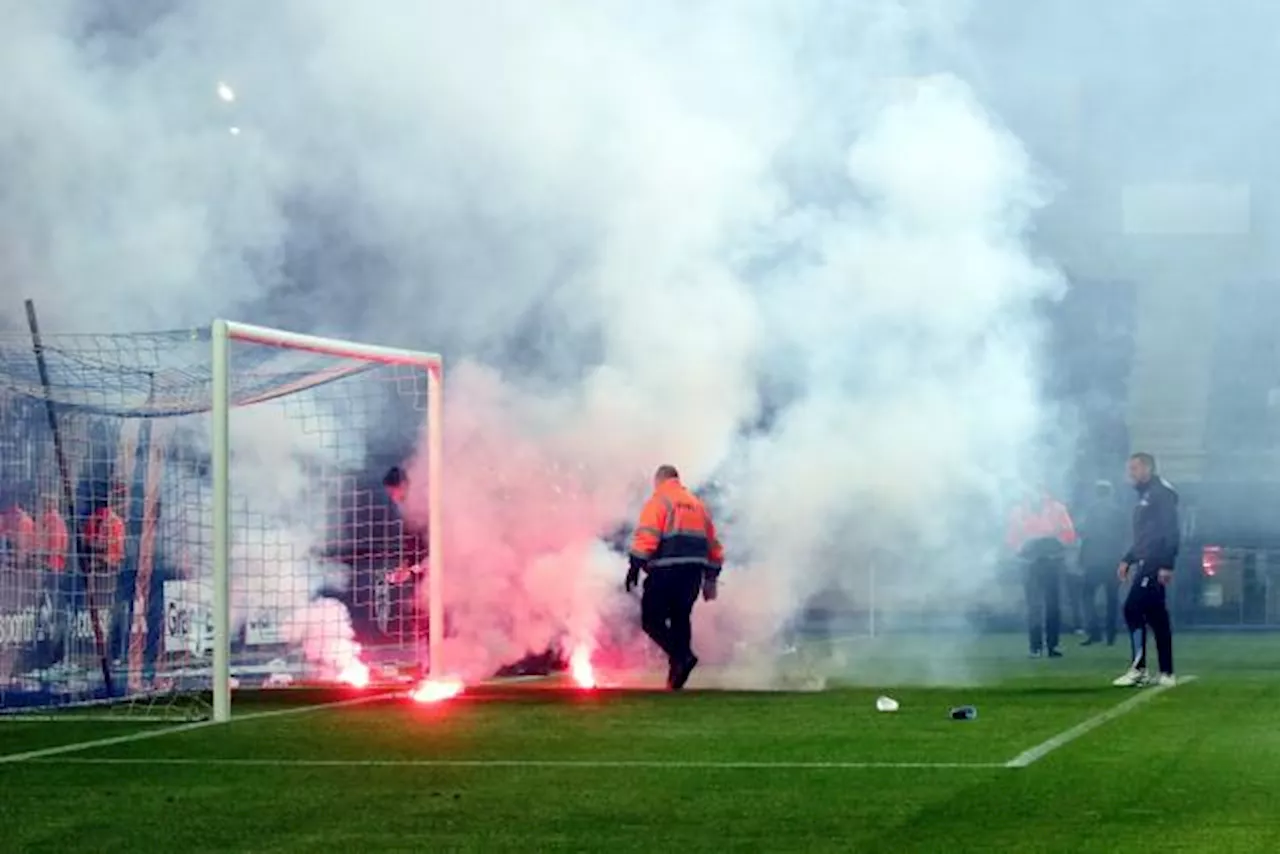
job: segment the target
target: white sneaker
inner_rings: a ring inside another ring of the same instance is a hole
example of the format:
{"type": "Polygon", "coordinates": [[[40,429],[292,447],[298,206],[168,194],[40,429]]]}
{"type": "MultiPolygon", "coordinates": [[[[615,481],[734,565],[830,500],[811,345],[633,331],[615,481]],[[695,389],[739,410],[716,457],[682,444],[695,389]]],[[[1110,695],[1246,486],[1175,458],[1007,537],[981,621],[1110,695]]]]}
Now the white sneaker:
{"type": "Polygon", "coordinates": [[[1156,680],[1156,684],[1158,687],[1167,688],[1175,687],[1177,683],[1176,675],[1171,674],[1161,673],[1156,680]]]}
{"type": "Polygon", "coordinates": [[[1116,687],[1139,687],[1147,683],[1147,675],[1145,670],[1132,668],[1124,674],[1114,680],[1112,684],[1116,687]]]}

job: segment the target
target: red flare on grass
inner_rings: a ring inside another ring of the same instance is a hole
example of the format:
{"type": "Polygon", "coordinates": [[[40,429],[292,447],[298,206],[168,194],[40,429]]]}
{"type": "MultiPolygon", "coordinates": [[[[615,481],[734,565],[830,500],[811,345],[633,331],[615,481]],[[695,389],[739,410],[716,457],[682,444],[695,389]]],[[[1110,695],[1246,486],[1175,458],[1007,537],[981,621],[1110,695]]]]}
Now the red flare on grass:
{"type": "Polygon", "coordinates": [[[369,667],[357,659],[353,659],[344,666],[338,675],[338,681],[357,688],[364,688],[369,685],[371,676],[369,667]]]}
{"type": "Polygon", "coordinates": [[[460,680],[454,679],[434,680],[428,679],[422,683],[409,694],[410,698],[417,703],[428,704],[439,702],[458,696],[464,689],[464,685],[460,680]]]}
{"type": "Polygon", "coordinates": [[[572,653],[570,660],[570,674],[575,684],[581,689],[590,690],[598,687],[591,659],[590,653],[586,647],[580,647],[572,653]]]}

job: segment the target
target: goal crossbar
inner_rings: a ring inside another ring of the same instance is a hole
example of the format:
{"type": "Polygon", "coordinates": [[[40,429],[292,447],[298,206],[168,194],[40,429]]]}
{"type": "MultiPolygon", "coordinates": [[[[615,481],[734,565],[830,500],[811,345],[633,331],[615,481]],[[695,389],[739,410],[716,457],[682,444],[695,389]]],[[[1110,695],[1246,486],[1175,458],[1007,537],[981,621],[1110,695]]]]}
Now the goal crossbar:
{"type": "Polygon", "coordinates": [[[211,324],[213,525],[213,719],[219,723],[231,720],[231,604],[230,561],[232,541],[230,471],[231,341],[240,341],[368,362],[421,368],[427,374],[428,560],[428,660],[431,677],[444,677],[443,647],[442,506],[440,498],[442,490],[443,423],[442,410],[443,358],[438,354],[335,339],[220,319],[211,324]]]}

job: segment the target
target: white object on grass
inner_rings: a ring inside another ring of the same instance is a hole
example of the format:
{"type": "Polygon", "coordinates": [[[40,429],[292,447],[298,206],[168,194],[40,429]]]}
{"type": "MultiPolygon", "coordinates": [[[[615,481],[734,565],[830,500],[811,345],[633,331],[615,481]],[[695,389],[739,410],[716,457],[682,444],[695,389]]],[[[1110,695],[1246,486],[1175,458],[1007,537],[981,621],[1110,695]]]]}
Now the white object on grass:
{"type": "Polygon", "coordinates": [[[887,696],[881,696],[876,701],[876,707],[879,712],[894,712],[898,711],[900,707],[898,702],[892,698],[887,696]]]}

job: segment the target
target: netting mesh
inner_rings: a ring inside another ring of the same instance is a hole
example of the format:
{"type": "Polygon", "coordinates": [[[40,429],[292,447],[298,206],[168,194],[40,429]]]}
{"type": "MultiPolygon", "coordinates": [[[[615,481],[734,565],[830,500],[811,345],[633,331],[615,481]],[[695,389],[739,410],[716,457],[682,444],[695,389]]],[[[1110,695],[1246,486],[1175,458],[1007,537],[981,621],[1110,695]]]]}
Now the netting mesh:
{"type": "MultiPolygon", "coordinates": [[[[127,700],[126,709],[190,708],[212,686],[212,480],[209,436],[212,383],[209,330],[136,335],[44,335],[38,357],[30,335],[0,334],[0,506],[4,507],[0,583],[0,706],[4,711],[127,700]]],[[[423,538],[407,529],[382,489],[382,471],[410,453],[425,424],[427,375],[422,369],[234,341],[230,345],[232,656],[234,684],[284,685],[313,680],[360,679],[367,664],[387,672],[413,670],[424,655],[425,611],[418,572],[392,585],[387,573],[424,562],[423,538]]]]}

